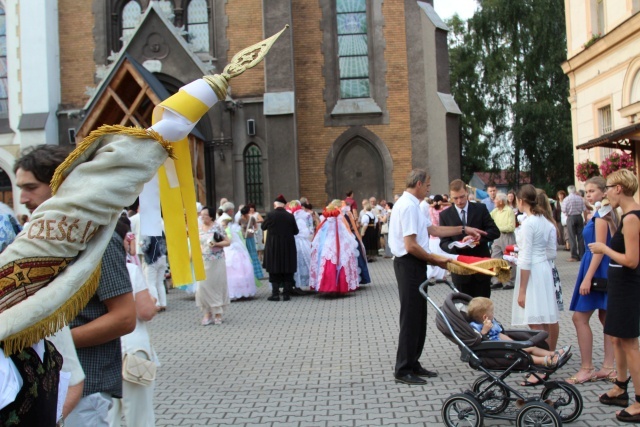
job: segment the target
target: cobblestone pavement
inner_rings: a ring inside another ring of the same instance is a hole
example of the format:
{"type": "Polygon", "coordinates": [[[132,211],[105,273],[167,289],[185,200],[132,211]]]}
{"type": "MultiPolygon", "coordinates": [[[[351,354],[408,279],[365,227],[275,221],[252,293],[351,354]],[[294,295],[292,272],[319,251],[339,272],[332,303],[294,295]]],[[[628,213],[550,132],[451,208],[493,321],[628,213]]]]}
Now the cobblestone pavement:
{"type": "MultiPolygon", "coordinates": [[[[459,350],[436,330],[433,309],[429,310],[427,345],[421,361],[424,366],[438,371],[440,376],[429,380],[426,386],[401,385],[394,382],[393,371],[397,341],[399,304],[392,260],[380,258],[370,266],[373,283],[348,296],[332,298],[315,295],[295,298],[289,302],[269,302],[266,281],[253,300],[232,302],[222,325],[200,326],[201,317],[193,298],[176,289],[169,291],[167,311],[159,314],[150,326],[153,343],[162,363],[155,388],[157,426],[296,426],[443,425],[440,411],[444,400],[452,394],[468,389],[479,374],[459,359],[459,350]]],[[[567,378],[576,372],[580,365],[575,332],[568,309],[579,263],[567,263],[568,253],[559,250],[557,263],[563,285],[566,307],[562,314],[559,344],[574,344],[574,356],[558,374],[559,378],[567,378]]],[[[600,381],[578,386],[586,403],[582,416],[572,425],[581,426],[617,425],[613,408],[597,404],[597,395],[608,390],[608,383],[600,381]]],[[[512,291],[494,291],[492,298],[496,304],[496,316],[507,327],[511,317],[512,291]]],[[[592,324],[595,332],[594,360],[598,368],[602,360],[602,333],[593,315],[592,324]]],[[[442,302],[449,289],[441,285],[430,293],[437,302],[442,302]]],[[[506,421],[484,420],[487,426],[514,425],[506,421]]],[[[520,374],[509,377],[512,384],[523,379],[520,374]]]]}

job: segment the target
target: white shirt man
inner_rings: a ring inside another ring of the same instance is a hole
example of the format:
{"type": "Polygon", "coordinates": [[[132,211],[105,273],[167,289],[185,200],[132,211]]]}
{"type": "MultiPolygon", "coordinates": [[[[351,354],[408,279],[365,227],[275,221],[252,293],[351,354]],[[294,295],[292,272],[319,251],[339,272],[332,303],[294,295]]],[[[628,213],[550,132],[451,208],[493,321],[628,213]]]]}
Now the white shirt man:
{"type": "MultiPolygon", "coordinates": [[[[394,205],[389,225],[389,247],[394,256],[394,270],[398,284],[400,304],[400,329],[394,377],[397,382],[413,385],[422,385],[427,382],[421,377],[436,377],[437,373],[429,371],[421,366],[418,360],[423,352],[426,335],[426,302],[419,292],[419,285],[427,280],[426,269],[427,264],[433,264],[445,269],[448,262],[447,258],[429,252],[429,233],[441,237],[459,234],[464,231],[464,227],[460,226],[441,227],[432,225],[429,217],[423,214],[418,203],[428,195],[430,188],[430,179],[425,170],[413,169],[407,178],[407,189],[394,205]]],[[[479,238],[478,230],[470,228],[468,232],[479,238]]]]}

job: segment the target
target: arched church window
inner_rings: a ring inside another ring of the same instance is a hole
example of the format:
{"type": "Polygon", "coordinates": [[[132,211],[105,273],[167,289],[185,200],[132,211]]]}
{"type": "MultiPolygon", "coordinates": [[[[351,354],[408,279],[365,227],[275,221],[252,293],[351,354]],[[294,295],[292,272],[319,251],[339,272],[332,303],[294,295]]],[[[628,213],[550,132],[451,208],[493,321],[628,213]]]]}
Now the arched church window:
{"type": "Polygon", "coordinates": [[[209,52],[210,40],[207,0],[192,0],[187,7],[187,13],[186,28],[188,35],[188,42],[194,47],[194,51],[198,53],[202,52],[205,53],[209,52]]]}
{"type": "Polygon", "coordinates": [[[368,39],[367,12],[367,5],[366,0],[337,0],[336,7],[339,66],[340,86],[340,98],[366,98],[370,96],[368,39]]]}
{"type": "Polygon", "coordinates": [[[6,36],[6,17],[4,8],[0,7],[0,119],[8,119],[8,91],[7,68],[7,59],[6,36]]]}
{"type": "Polygon", "coordinates": [[[140,4],[134,0],[130,0],[124,7],[122,11],[122,40],[124,45],[131,37],[134,33],[136,28],[139,23],[142,16],[142,12],[140,4]]]}
{"type": "Polygon", "coordinates": [[[260,148],[254,144],[250,144],[245,150],[244,155],[245,185],[246,203],[252,203],[259,207],[263,207],[263,187],[262,164],[262,157],[260,148]]]}

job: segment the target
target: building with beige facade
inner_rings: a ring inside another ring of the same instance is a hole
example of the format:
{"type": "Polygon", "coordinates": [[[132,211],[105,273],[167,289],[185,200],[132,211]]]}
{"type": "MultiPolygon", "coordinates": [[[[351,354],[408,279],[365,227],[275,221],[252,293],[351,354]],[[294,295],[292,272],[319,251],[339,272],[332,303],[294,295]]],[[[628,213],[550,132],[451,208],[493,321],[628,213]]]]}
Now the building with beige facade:
{"type": "Polygon", "coordinates": [[[640,0],[565,0],[568,60],[561,65],[570,80],[570,92],[574,153],[574,170],[577,163],[590,159],[598,164],[614,150],[622,150],[633,153],[638,166],[638,146],[640,136],[640,0]]]}

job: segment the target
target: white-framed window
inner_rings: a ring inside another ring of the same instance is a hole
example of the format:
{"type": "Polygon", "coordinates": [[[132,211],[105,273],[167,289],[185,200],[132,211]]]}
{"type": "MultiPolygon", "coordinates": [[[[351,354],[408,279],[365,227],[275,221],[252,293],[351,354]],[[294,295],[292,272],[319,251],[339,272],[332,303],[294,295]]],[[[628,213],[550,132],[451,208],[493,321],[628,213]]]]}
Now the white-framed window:
{"type": "Polygon", "coordinates": [[[198,53],[208,53],[210,49],[210,43],[209,20],[208,9],[206,0],[192,0],[187,7],[187,12],[186,29],[188,33],[188,42],[194,47],[194,51],[198,53]]]}
{"type": "Polygon", "coordinates": [[[603,35],[605,31],[605,4],[604,0],[596,0],[596,28],[597,34],[603,35]]]}
{"type": "Polygon", "coordinates": [[[631,89],[630,93],[629,104],[633,104],[639,101],[640,101],[640,71],[638,71],[635,75],[633,81],[631,85],[631,89]]]}
{"type": "Polygon", "coordinates": [[[598,126],[599,136],[612,132],[612,122],[611,105],[607,105],[602,107],[598,108],[598,126]]]}

